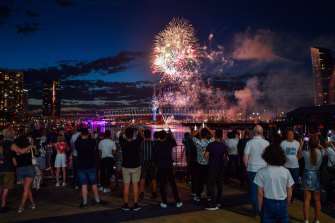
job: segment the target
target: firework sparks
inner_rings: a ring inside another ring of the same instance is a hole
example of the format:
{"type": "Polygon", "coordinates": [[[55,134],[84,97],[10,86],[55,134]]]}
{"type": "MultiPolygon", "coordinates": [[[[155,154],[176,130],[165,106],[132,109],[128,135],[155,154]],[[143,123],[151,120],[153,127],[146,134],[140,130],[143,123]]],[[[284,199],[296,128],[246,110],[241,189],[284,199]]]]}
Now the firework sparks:
{"type": "Polygon", "coordinates": [[[198,63],[198,59],[197,48],[198,48],[197,39],[195,36],[195,30],[187,20],[183,19],[178,19],[174,18],[167,26],[167,27],[156,36],[152,61],[153,66],[152,66],[154,74],[155,72],[161,73],[163,77],[168,78],[174,80],[184,77],[190,76],[189,72],[192,71],[193,66],[198,63]]]}

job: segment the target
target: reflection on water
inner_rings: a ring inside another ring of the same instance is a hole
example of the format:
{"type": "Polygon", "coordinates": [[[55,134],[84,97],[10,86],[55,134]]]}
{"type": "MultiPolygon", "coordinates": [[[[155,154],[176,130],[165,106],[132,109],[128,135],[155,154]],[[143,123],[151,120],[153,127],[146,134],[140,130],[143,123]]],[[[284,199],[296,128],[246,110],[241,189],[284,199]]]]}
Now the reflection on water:
{"type": "MultiPolygon", "coordinates": [[[[164,130],[168,131],[166,130],[170,129],[178,145],[182,145],[182,140],[186,132],[190,132],[190,129],[181,125],[145,125],[147,126],[142,126],[143,128],[147,128],[151,130],[152,132],[152,139],[153,137],[154,132],[164,130]]],[[[110,130],[113,136],[115,136],[115,134],[120,128],[120,126],[108,125],[107,123],[107,125],[103,123],[98,123],[100,124],[92,124],[91,127],[93,130],[94,131],[101,132],[105,132],[106,130],[110,130]]]]}
{"type": "MultiPolygon", "coordinates": [[[[172,155],[173,157],[175,170],[177,170],[180,168],[184,168],[186,165],[186,159],[184,147],[182,143],[183,138],[185,133],[190,131],[190,129],[181,125],[147,125],[142,127],[145,128],[143,129],[147,128],[151,130],[152,134],[152,138],[155,131],[167,130],[170,129],[176,141],[178,146],[173,149],[172,155]]],[[[120,126],[116,126],[101,124],[99,125],[93,125],[92,127],[93,131],[96,131],[103,132],[106,130],[110,130],[113,136],[115,137],[115,133],[120,129],[120,126]]]]}
{"type": "Polygon", "coordinates": [[[152,131],[152,136],[155,131],[167,130],[170,129],[178,145],[182,145],[182,140],[186,132],[190,132],[190,129],[181,125],[149,125],[145,127],[147,127],[151,129],[152,131]]]}

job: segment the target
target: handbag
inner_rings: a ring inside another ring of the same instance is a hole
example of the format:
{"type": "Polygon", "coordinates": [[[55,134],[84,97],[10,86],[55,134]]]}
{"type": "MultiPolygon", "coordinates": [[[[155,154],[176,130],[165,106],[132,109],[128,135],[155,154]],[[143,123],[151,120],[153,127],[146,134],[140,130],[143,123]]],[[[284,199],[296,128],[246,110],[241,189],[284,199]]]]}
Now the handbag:
{"type": "Polygon", "coordinates": [[[37,164],[38,166],[38,161],[36,157],[33,155],[33,151],[31,147],[31,151],[32,165],[36,166],[37,164]]]}

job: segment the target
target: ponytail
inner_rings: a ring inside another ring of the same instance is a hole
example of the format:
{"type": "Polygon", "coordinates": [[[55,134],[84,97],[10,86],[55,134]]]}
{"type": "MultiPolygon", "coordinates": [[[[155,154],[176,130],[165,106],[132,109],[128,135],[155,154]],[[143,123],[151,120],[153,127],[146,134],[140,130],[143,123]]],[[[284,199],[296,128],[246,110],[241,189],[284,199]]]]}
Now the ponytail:
{"type": "Polygon", "coordinates": [[[317,139],[313,136],[311,137],[310,138],[308,144],[310,148],[309,150],[311,159],[311,162],[313,166],[316,166],[317,162],[317,150],[316,152],[319,143],[318,143],[317,139]]]}
{"type": "Polygon", "coordinates": [[[316,166],[317,162],[317,155],[316,148],[311,148],[309,152],[310,152],[311,162],[313,166],[316,166]]]}

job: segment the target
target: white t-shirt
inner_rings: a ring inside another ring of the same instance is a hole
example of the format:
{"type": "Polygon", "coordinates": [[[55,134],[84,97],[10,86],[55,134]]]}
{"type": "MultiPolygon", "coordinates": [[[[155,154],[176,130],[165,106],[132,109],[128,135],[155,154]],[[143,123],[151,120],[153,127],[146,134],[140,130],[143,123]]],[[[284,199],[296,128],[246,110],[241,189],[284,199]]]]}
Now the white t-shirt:
{"type": "Polygon", "coordinates": [[[228,155],[238,155],[238,151],[237,147],[239,140],[238,138],[234,138],[232,139],[227,139],[225,142],[225,143],[228,148],[228,155]]]}
{"type": "Polygon", "coordinates": [[[269,199],[280,200],[285,200],[287,197],[287,188],[291,187],[294,183],[294,181],[289,171],[285,167],[281,166],[271,166],[269,165],[265,167],[260,169],[257,173],[255,177],[254,182],[256,184],[260,187],[264,188],[264,197],[269,199]]]}
{"type": "Polygon", "coordinates": [[[248,155],[248,164],[247,171],[252,172],[256,172],[261,168],[266,166],[267,165],[265,161],[263,160],[262,155],[264,150],[269,144],[269,142],[261,137],[262,136],[255,136],[255,137],[247,142],[244,152],[244,155],[248,155]]]}
{"type": "Polygon", "coordinates": [[[99,144],[98,148],[101,152],[101,158],[109,157],[113,157],[113,153],[112,152],[116,150],[116,146],[115,142],[110,139],[104,139],[100,141],[99,144]]]}
{"type": "Polygon", "coordinates": [[[335,148],[328,147],[326,151],[327,151],[328,158],[328,162],[327,166],[331,167],[334,166],[335,166],[335,148]]]}
{"type": "Polygon", "coordinates": [[[77,156],[77,150],[75,148],[75,143],[81,133],[79,132],[77,132],[73,134],[70,140],[70,143],[73,150],[72,153],[73,156],[77,156]]]}
{"type": "Polygon", "coordinates": [[[282,149],[283,149],[286,156],[287,160],[284,166],[287,168],[299,168],[299,164],[297,156],[297,153],[300,146],[300,144],[299,142],[295,140],[292,142],[290,142],[286,140],[283,140],[280,145],[282,149]]]}

